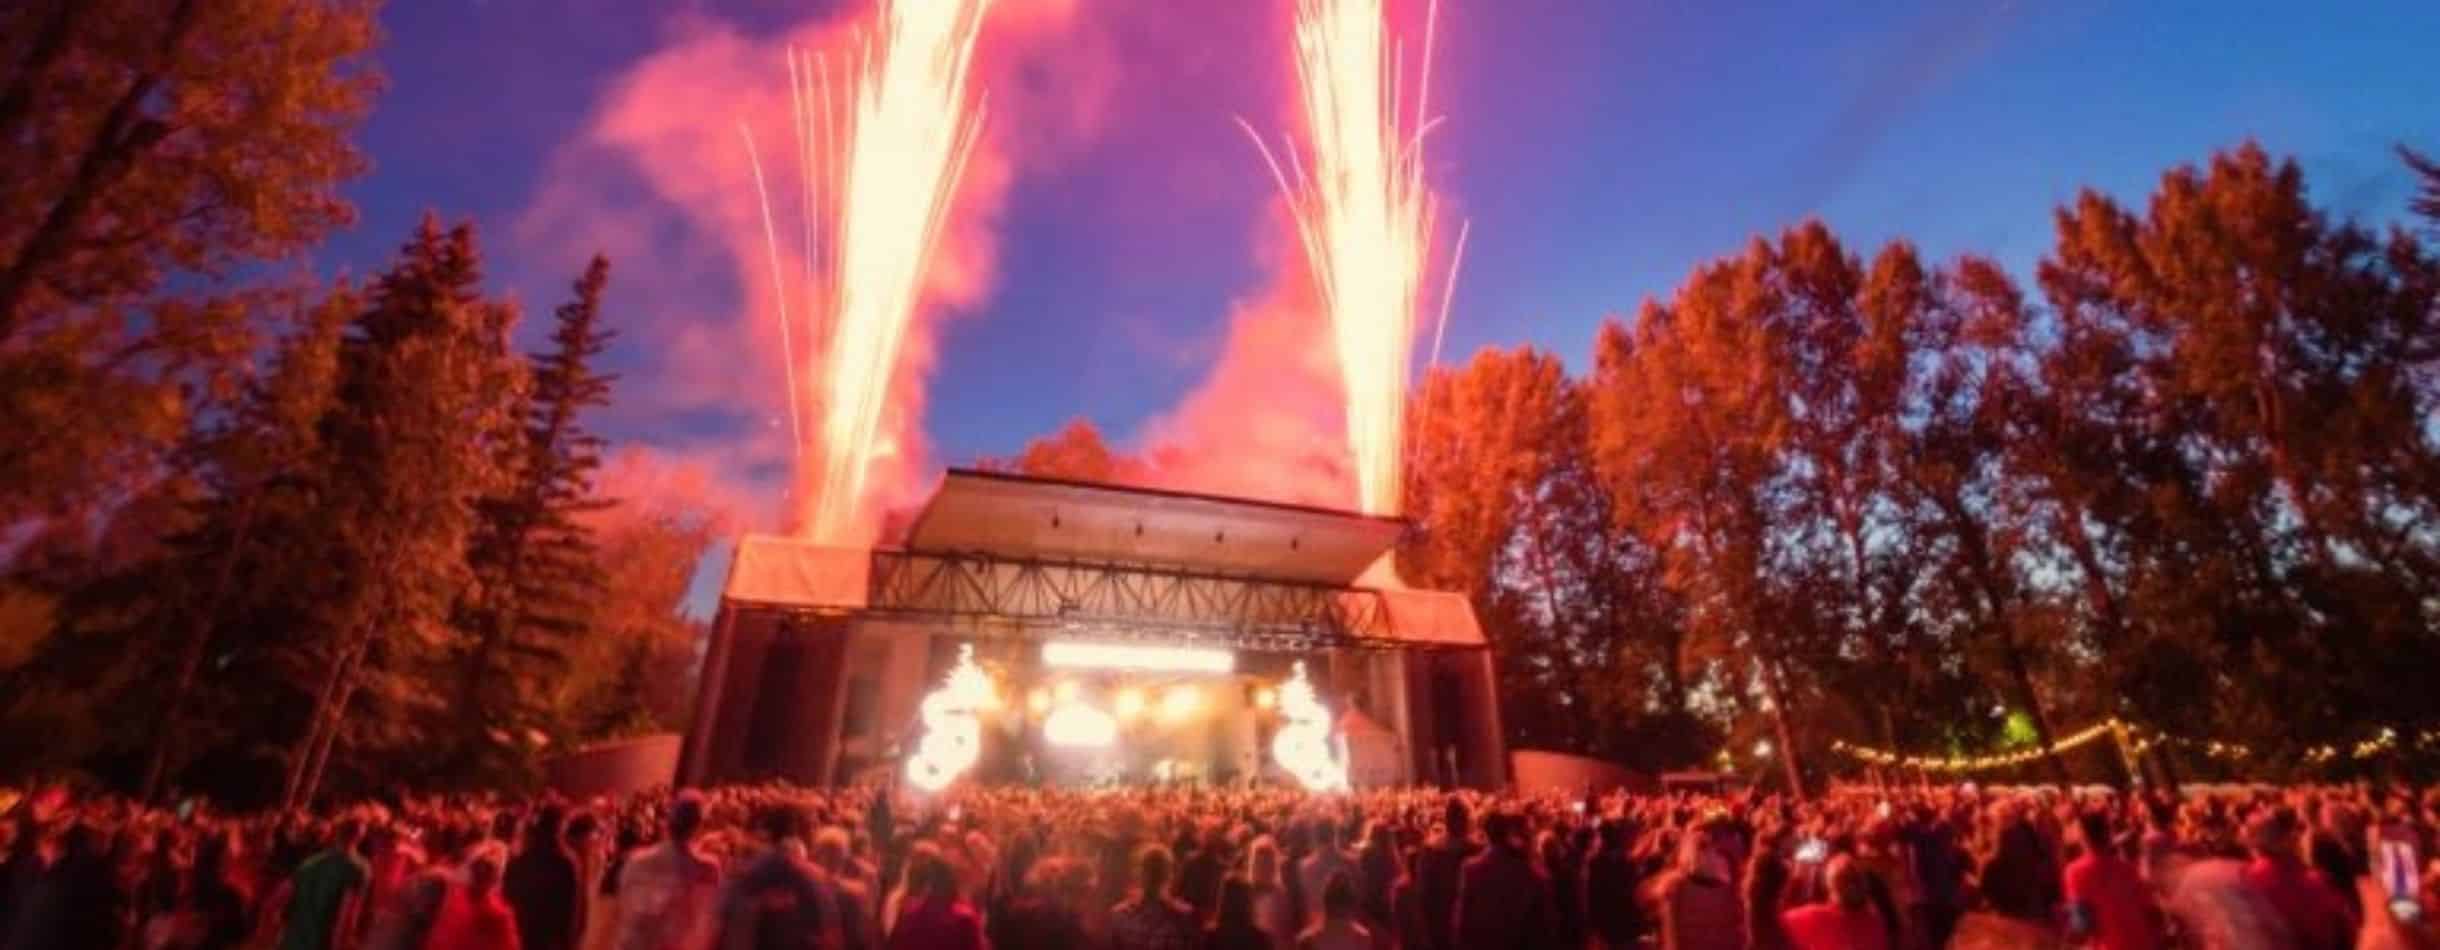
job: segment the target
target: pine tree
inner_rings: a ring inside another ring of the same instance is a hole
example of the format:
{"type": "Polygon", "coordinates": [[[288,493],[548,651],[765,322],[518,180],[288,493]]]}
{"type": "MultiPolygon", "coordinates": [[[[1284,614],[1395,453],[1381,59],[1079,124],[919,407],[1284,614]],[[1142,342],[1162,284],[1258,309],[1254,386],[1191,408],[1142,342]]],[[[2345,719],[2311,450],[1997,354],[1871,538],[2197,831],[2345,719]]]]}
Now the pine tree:
{"type": "Polygon", "coordinates": [[[310,800],[344,736],[375,753],[426,748],[445,727],[428,678],[457,642],[449,621],[471,582],[465,553],[479,522],[476,502],[499,491],[504,475],[485,434],[498,432],[522,382],[523,368],[507,347],[514,309],[483,297],[474,231],[464,224],[444,232],[429,215],[389,272],[380,277],[341,347],[337,399],[321,425],[332,456],[318,536],[302,540],[334,576],[316,601],[315,632],[304,664],[320,673],[310,719],[289,756],[288,801],[310,800]]]}
{"type": "Polygon", "coordinates": [[[500,490],[480,503],[481,523],[467,557],[478,581],[459,616],[467,641],[457,659],[454,697],[461,766],[488,773],[503,767],[498,754],[546,725],[548,680],[564,667],[567,640],[586,631],[589,606],[600,591],[601,577],[592,532],[581,516],[609,503],[594,496],[593,476],[601,464],[602,440],[583,427],[583,412],[607,404],[613,379],[593,366],[614,334],[601,324],[601,296],[608,280],[608,261],[597,255],[573,287],[574,299],[556,309],[552,350],[534,356],[519,430],[502,443],[510,476],[500,490]]]}

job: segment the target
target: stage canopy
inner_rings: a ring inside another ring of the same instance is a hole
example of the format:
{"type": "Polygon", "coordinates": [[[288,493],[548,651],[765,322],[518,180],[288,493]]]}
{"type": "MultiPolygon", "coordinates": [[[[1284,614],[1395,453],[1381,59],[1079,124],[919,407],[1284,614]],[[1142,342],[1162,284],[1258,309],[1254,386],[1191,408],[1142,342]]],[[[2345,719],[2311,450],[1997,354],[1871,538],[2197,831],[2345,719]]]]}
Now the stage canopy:
{"type": "Polygon", "coordinates": [[[1353,646],[1461,648],[1485,645],[1469,603],[1457,593],[1408,589],[1387,565],[1403,521],[1313,507],[954,469],[911,524],[902,549],[834,549],[785,538],[755,535],[740,539],[723,597],[730,605],[823,611],[912,614],[1018,624],[1090,624],[1339,639],[1353,646]]]}

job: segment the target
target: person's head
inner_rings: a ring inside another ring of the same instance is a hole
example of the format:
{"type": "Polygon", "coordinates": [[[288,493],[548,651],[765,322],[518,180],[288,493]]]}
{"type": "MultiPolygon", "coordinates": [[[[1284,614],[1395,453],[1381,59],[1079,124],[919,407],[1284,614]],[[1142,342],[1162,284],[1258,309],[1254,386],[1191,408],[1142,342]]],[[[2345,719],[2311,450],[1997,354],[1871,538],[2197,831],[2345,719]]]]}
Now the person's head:
{"type": "Polygon", "coordinates": [[[905,889],[910,896],[931,900],[954,901],[959,897],[957,875],[938,847],[930,842],[921,842],[911,849],[908,859],[905,889]]]}
{"type": "Polygon", "coordinates": [[[1358,891],[1352,877],[1344,870],[1332,874],[1323,889],[1322,904],[1324,916],[1337,921],[1354,917],[1359,907],[1358,891]]]}
{"type": "Polygon", "coordinates": [[[777,802],[758,807],[752,821],[754,833],[767,843],[775,846],[798,838],[802,832],[803,817],[801,811],[791,803],[777,802]]]}
{"type": "Polygon", "coordinates": [[[1824,870],[1830,898],[1835,905],[1844,910],[1853,911],[1863,909],[1870,900],[1870,888],[1867,873],[1850,855],[1841,854],[1832,858],[1824,870]]]}
{"type": "Polygon", "coordinates": [[[810,852],[811,859],[816,866],[835,873],[845,869],[851,852],[851,842],[848,833],[837,826],[825,826],[815,834],[810,852]]]}
{"type": "Polygon", "coordinates": [[[2245,823],[2244,844],[2256,856],[2279,860],[2297,860],[2300,848],[2298,819],[2293,811],[2285,807],[2267,809],[2245,823]]]}
{"type": "Polygon", "coordinates": [[[2102,856],[2111,856],[2115,851],[2106,815],[2098,811],[2086,811],[2078,816],[2076,825],[2080,843],[2087,853],[2102,856]]]}
{"type": "Polygon", "coordinates": [[[1172,853],[1165,847],[1155,844],[1145,846],[1138,850],[1135,857],[1136,885],[1147,898],[1164,895],[1172,878],[1174,859],[1172,853]]]}
{"type": "Polygon", "coordinates": [[[1451,795],[1445,801],[1443,807],[1443,823],[1450,838],[1463,840],[1471,834],[1471,812],[1464,801],[1456,795],[1451,795]]]}
{"type": "Polygon", "coordinates": [[[496,841],[488,841],[472,850],[466,862],[466,869],[468,884],[476,894],[488,894],[495,890],[500,882],[506,858],[506,848],[496,841]]]}
{"type": "Polygon", "coordinates": [[[564,826],[564,811],[556,804],[545,804],[534,812],[526,825],[524,841],[528,851],[542,851],[558,846],[564,826]]]}
{"type": "Polygon", "coordinates": [[[1217,922],[1221,928],[1231,930],[1248,930],[1257,927],[1254,915],[1253,887],[1245,878],[1237,875],[1229,875],[1222,885],[1217,915],[1217,922]]]}
{"type": "Polygon", "coordinates": [[[1280,876],[1280,854],[1277,844],[1268,836],[1259,836],[1249,845],[1247,855],[1247,867],[1249,879],[1258,884],[1277,884],[1280,876]]]}
{"type": "Polygon", "coordinates": [[[705,813],[705,803],[700,793],[690,789],[681,792],[671,800],[666,820],[670,840],[679,843],[689,842],[701,829],[705,813]]]}
{"type": "Polygon", "coordinates": [[[1313,835],[1312,846],[1317,850],[1326,850],[1338,847],[1340,843],[1337,821],[1329,815],[1323,814],[1314,819],[1311,826],[1313,835]]]}
{"type": "Polygon", "coordinates": [[[596,849],[600,836],[600,823],[590,812],[580,811],[569,818],[566,825],[565,837],[570,847],[580,853],[588,853],[596,849]]]}

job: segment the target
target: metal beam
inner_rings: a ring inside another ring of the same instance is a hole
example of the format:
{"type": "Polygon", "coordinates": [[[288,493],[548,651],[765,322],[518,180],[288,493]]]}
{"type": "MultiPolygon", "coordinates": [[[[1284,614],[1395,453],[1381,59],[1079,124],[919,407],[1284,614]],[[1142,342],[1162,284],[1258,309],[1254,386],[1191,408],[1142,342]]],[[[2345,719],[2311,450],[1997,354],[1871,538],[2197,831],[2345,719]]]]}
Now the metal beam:
{"type": "Polygon", "coordinates": [[[874,551],[866,607],[854,613],[942,622],[980,635],[1037,638],[1052,633],[1106,638],[1201,642],[1251,649],[1415,649],[1419,646],[1400,637],[1379,591],[1311,583],[1212,574],[1147,566],[1012,558],[991,555],[874,551]]]}

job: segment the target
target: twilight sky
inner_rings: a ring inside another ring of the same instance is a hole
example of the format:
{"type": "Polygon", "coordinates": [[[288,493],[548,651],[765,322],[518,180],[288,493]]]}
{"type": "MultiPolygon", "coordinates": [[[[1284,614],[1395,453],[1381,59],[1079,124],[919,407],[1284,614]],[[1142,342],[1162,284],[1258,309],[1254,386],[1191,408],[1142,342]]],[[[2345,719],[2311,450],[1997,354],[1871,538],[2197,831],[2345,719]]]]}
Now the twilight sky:
{"type": "MultiPolygon", "coordinates": [[[[1913,4],[1873,2],[1699,3],[1680,0],[1442,0],[1432,97],[1439,115],[1430,176],[1449,208],[1473,228],[1447,335],[1448,360],[1489,344],[1535,343],[1582,367],[1599,320],[1669,290],[1693,265],[1813,214],[1859,249],[1902,235],[1936,258],[1989,253],[2024,276],[2049,239],[2049,210],[2084,185],[2140,197],[2164,169],[2249,137],[2302,161],[2319,202],[2383,222],[2398,216],[2411,183],[2388,150],[2398,141],[2440,151],[2440,5],[2423,0],[2326,4],[1959,0],[1913,4]]],[[[782,480],[774,433],[779,368],[754,318],[753,260],[737,260],[739,122],[784,92],[783,38],[812,43],[868,7],[806,0],[393,0],[381,63],[391,83],[362,137],[376,169],[350,189],[362,219],[315,259],[323,270],[373,271],[427,208],[481,226],[494,282],[543,313],[594,247],[612,253],[621,401],[602,423],[608,434],[708,467],[750,495],[782,480]]],[[[1274,134],[1292,126],[1284,58],[1290,0],[1001,0],[976,68],[990,88],[992,144],[961,202],[955,286],[940,293],[922,421],[932,465],[1006,452],[1078,415],[1125,439],[1140,439],[1197,388],[1230,345],[1233,313],[1257,307],[1281,269],[1274,188],[1234,117],[1274,134]]],[[[1391,0],[1403,29],[1420,33],[1420,9],[1391,0]]]]}

